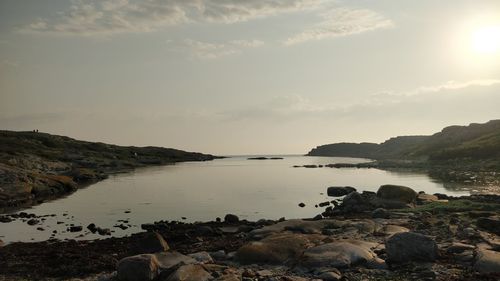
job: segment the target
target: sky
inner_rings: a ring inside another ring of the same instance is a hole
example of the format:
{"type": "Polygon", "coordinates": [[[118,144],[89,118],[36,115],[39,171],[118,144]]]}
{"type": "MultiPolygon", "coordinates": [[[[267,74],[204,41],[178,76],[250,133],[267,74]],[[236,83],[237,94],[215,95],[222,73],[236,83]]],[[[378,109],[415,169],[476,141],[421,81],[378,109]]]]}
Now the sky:
{"type": "Polygon", "coordinates": [[[120,0],[85,1],[52,0],[0,0],[0,130],[37,130],[85,140],[136,146],[153,145],[223,155],[262,154],[304,154],[317,145],[338,142],[381,142],[393,136],[432,134],[449,125],[466,125],[500,118],[500,1],[424,0],[417,1],[361,0],[338,1],[318,0],[120,0]]]}

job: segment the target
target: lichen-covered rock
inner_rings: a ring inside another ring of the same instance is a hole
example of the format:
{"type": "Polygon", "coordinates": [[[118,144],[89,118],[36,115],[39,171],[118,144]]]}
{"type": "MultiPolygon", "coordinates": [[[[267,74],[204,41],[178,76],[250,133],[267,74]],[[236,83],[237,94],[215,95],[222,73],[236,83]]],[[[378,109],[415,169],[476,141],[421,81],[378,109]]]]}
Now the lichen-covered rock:
{"type": "Polygon", "coordinates": [[[389,263],[402,263],[415,261],[430,262],[435,260],[438,255],[438,248],[436,242],[430,237],[414,232],[401,232],[393,235],[386,241],[386,250],[389,263]]]}

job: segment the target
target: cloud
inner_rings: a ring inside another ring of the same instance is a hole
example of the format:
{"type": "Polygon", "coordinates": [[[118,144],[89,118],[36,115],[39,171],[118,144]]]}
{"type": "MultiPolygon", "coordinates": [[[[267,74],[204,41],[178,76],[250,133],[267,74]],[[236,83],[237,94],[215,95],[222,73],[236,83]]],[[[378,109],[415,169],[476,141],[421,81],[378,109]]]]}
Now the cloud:
{"type": "Polygon", "coordinates": [[[385,116],[404,116],[409,114],[422,115],[423,110],[430,114],[430,109],[445,114],[447,112],[457,112],[456,108],[462,108],[473,104],[477,108],[490,108],[492,99],[498,100],[494,86],[500,85],[500,80],[494,79],[481,79],[465,81],[451,81],[432,86],[426,86],[402,92],[394,92],[388,91],[383,93],[373,94],[368,97],[363,97],[348,103],[339,104],[339,102],[315,101],[299,95],[288,95],[275,97],[262,104],[252,105],[242,109],[223,112],[218,114],[229,120],[237,121],[248,120],[278,120],[282,122],[297,120],[304,120],[308,118],[332,120],[336,118],[356,118],[361,119],[374,117],[381,118],[385,116]]]}
{"type": "Polygon", "coordinates": [[[98,35],[103,36],[129,32],[151,32],[169,26],[177,25],[182,23],[197,22],[235,23],[299,10],[316,8],[324,1],[320,0],[187,0],[107,0],[103,1],[91,0],[75,0],[68,11],[60,12],[58,17],[50,20],[46,19],[40,19],[20,29],[23,32],[90,36],[98,35]]]}
{"type": "Polygon", "coordinates": [[[245,49],[261,47],[265,42],[258,40],[235,40],[224,43],[213,43],[198,41],[190,39],[186,39],[183,43],[183,50],[187,49],[192,57],[198,59],[205,60],[214,59],[230,55],[239,54],[245,49]]]}
{"type": "Polygon", "coordinates": [[[286,39],[284,43],[286,45],[292,45],[302,43],[313,40],[318,40],[346,36],[384,28],[388,28],[393,26],[393,22],[382,15],[373,11],[365,9],[335,8],[321,15],[322,21],[307,29],[286,39]]]}

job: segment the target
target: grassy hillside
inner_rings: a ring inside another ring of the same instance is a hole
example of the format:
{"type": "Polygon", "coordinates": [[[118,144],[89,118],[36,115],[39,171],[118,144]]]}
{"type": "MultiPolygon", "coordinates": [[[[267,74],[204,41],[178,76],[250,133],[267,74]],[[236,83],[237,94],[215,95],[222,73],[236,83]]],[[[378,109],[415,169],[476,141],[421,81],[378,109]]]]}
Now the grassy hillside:
{"type": "Polygon", "coordinates": [[[493,120],[483,124],[471,124],[468,126],[450,126],[431,136],[405,136],[392,138],[380,144],[371,144],[369,148],[365,150],[365,144],[351,144],[345,151],[343,144],[332,144],[319,146],[308,153],[308,155],[321,156],[345,156],[370,158],[380,160],[423,160],[431,163],[458,162],[462,160],[473,161],[488,161],[492,163],[500,163],[500,120],[493,120]]]}
{"type": "Polygon", "coordinates": [[[217,158],[211,155],[184,151],[170,148],[121,146],[76,140],[71,138],[43,133],[27,132],[0,131],[0,207],[11,206],[27,203],[29,204],[47,198],[60,196],[77,189],[79,185],[103,179],[109,174],[149,165],[159,165],[185,161],[203,161],[217,158]]]}

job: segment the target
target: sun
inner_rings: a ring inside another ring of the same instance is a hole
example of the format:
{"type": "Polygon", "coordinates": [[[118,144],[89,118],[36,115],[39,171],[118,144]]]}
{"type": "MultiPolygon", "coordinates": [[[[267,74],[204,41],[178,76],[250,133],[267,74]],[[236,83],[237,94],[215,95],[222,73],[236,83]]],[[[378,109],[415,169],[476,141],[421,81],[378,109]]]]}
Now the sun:
{"type": "Polygon", "coordinates": [[[471,38],[471,43],[473,51],[481,55],[488,55],[495,54],[500,52],[500,25],[492,25],[488,26],[484,26],[480,27],[472,31],[471,38]]]}

